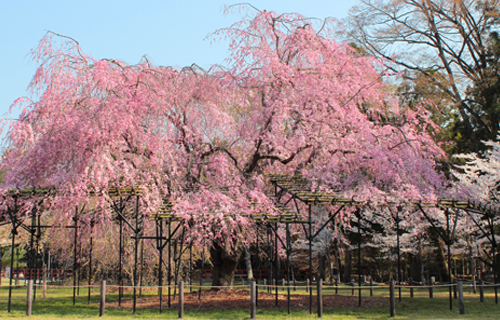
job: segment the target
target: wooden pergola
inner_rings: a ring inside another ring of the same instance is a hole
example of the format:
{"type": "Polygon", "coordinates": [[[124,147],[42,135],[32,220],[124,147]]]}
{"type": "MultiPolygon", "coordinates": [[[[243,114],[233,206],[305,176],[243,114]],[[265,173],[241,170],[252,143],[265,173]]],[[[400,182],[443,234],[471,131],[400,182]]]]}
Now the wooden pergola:
{"type": "MultiPolygon", "coordinates": [[[[256,214],[247,216],[255,222],[257,228],[266,227],[271,234],[270,240],[271,254],[274,258],[275,264],[274,273],[278,274],[278,241],[285,249],[286,253],[288,288],[288,311],[290,312],[291,247],[290,224],[302,226],[306,239],[309,243],[309,284],[313,283],[312,243],[321,232],[330,224],[334,224],[337,216],[346,208],[354,209],[354,215],[358,224],[358,270],[361,270],[361,231],[360,222],[363,218],[363,207],[372,207],[369,201],[342,198],[333,193],[311,191],[310,185],[303,177],[277,174],[267,176],[275,192],[269,196],[274,200],[277,214],[256,214]],[[327,219],[318,224],[314,223],[312,208],[318,205],[330,205],[335,207],[335,212],[329,212],[327,219]],[[284,223],[286,239],[282,239],[279,232],[284,223]]],[[[172,203],[167,198],[157,213],[147,216],[140,214],[139,201],[142,194],[142,188],[110,188],[107,192],[110,202],[110,206],[115,214],[119,224],[119,262],[120,266],[119,283],[119,305],[123,294],[122,257],[124,253],[123,242],[123,230],[125,225],[132,231],[134,242],[134,270],[133,274],[134,284],[138,279],[138,249],[140,240],[147,239],[156,241],[156,248],[159,253],[159,270],[158,281],[160,288],[160,313],[163,307],[161,288],[163,284],[163,251],[168,245],[168,308],[170,306],[171,262],[172,256],[170,243],[180,244],[180,250],[173,256],[175,267],[175,282],[179,272],[182,254],[188,250],[192,261],[192,243],[185,245],[187,227],[192,223],[192,219],[187,220],[172,212],[172,203]],[[153,219],[156,226],[155,235],[144,235],[143,228],[145,219],[153,219]]],[[[492,208],[465,201],[441,199],[434,202],[427,201],[417,202],[412,201],[390,202],[374,205],[381,207],[409,206],[420,212],[429,222],[446,244],[448,249],[448,273],[451,277],[450,248],[454,241],[459,214],[462,211],[472,219],[477,227],[488,239],[492,246],[494,282],[497,283],[495,260],[497,246],[494,235],[494,218],[498,216],[498,212],[492,208]],[[445,213],[447,222],[445,230],[426,212],[430,208],[439,208],[445,213]],[[483,228],[476,215],[486,220],[488,229],[483,228]]],[[[12,239],[12,255],[15,244],[15,236],[21,227],[31,234],[30,249],[38,248],[42,229],[57,227],[41,225],[42,205],[44,200],[55,195],[57,191],[52,188],[34,188],[36,189],[9,190],[4,198],[12,201],[5,201],[6,207],[5,217],[10,220],[12,239]],[[33,204],[30,214],[21,218],[18,213],[23,204],[28,202],[33,204]]],[[[74,229],[74,268],[77,269],[77,242],[80,216],[85,212],[85,206],[76,205],[73,218],[73,225],[64,227],[74,229]]],[[[400,222],[399,209],[391,217],[395,223],[397,239],[398,271],[398,282],[401,278],[399,240],[400,222]]],[[[361,275],[358,271],[359,302],[361,306],[361,275]]],[[[136,312],[136,286],[134,285],[133,298],[133,311],[136,312]]],[[[313,299],[312,290],[309,290],[310,313],[312,313],[313,299]]],[[[10,313],[11,299],[12,277],[11,273],[8,309],[10,313]]],[[[76,275],[74,271],[74,287],[73,298],[75,303],[76,275]]],[[[89,273],[92,272],[92,251],[90,251],[90,264],[89,273]]],[[[498,304],[497,289],[495,285],[495,299],[498,304]]],[[[278,301],[278,289],[276,285],[276,304],[278,301]]],[[[93,193],[91,195],[97,197],[102,194],[93,193]]],[[[450,310],[452,296],[450,286],[450,310]]],[[[257,249],[260,241],[257,235],[257,249]]],[[[203,285],[203,275],[200,280],[203,285]]]]}
{"type": "MultiPolygon", "coordinates": [[[[284,174],[273,174],[268,176],[274,188],[274,196],[278,204],[295,208],[293,219],[309,229],[304,228],[306,238],[309,243],[309,267],[312,271],[312,243],[321,231],[334,221],[338,214],[346,207],[355,207],[355,214],[358,224],[358,270],[361,270],[360,261],[361,231],[360,222],[363,218],[361,208],[374,206],[365,200],[345,199],[334,193],[320,192],[311,191],[309,183],[301,176],[292,176],[284,174]],[[312,210],[313,205],[331,205],[336,207],[336,212],[329,212],[328,218],[313,231],[312,210]],[[307,207],[307,213],[301,212],[297,202],[299,201],[307,207]],[[306,220],[301,220],[301,217],[306,217],[306,220]]],[[[388,208],[402,206],[416,208],[430,224],[447,246],[448,256],[448,273],[451,284],[451,246],[455,240],[456,229],[459,217],[459,212],[462,211],[473,221],[476,226],[491,243],[494,278],[494,283],[497,284],[496,255],[497,244],[494,235],[494,218],[499,216],[499,212],[491,207],[467,201],[448,199],[439,199],[435,201],[406,201],[394,202],[390,201],[374,205],[388,208]],[[440,228],[437,223],[426,211],[431,208],[438,208],[444,211],[447,223],[444,232],[440,228]],[[483,229],[474,214],[481,216],[487,222],[488,230],[483,229]]],[[[398,210],[394,213],[390,212],[396,226],[398,267],[397,273],[398,281],[401,281],[400,243],[399,238],[401,217],[398,210]]],[[[361,274],[358,278],[359,294],[359,305],[361,305],[361,274]]],[[[450,311],[452,308],[452,293],[450,285],[450,311]]],[[[497,288],[495,285],[495,300],[498,304],[497,288]]],[[[312,313],[312,293],[310,293],[310,310],[312,313]]],[[[309,280],[312,284],[312,275],[310,271],[309,280]]],[[[399,298],[401,301],[401,289],[399,289],[399,298]]]]}

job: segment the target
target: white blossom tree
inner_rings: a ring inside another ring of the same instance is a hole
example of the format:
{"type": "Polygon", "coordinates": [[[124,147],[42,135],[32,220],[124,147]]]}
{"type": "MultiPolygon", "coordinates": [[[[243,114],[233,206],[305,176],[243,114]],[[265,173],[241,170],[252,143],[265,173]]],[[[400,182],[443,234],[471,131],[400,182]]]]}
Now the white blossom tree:
{"type": "Polygon", "coordinates": [[[457,167],[462,170],[461,172],[455,171],[454,174],[459,181],[459,189],[467,198],[489,206],[498,206],[500,198],[500,145],[498,141],[487,141],[483,143],[490,148],[481,155],[474,153],[456,155],[467,162],[463,165],[457,167]]]}

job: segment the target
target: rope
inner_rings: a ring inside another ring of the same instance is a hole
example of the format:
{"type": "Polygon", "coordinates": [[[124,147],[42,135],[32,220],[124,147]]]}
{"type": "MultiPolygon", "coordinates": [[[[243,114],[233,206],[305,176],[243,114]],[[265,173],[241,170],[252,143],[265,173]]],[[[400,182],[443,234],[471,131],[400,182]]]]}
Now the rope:
{"type": "MultiPolygon", "coordinates": [[[[325,289],[350,290],[355,289],[376,289],[389,288],[389,285],[378,285],[374,286],[366,285],[368,286],[351,285],[347,286],[323,285],[322,287],[325,289]]],[[[139,289],[141,288],[145,289],[168,288],[178,288],[178,284],[165,285],[159,286],[147,286],[119,285],[107,284],[106,286],[110,288],[135,288],[139,289]]],[[[395,288],[412,289],[423,289],[458,286],[458,283],[449,284],[423,285],[412,286],[406,285],[395,285],[395,288]]],[[[37,284],[33,284],[34,287],[59,288],[100,288],[100,284],[75,286],[71,285],[37,284]]],[[[256,284],[257,287],[264,288],[272,288],[293,287],[301,289],[315,288],[317,285],[296,285],[290,284],[289,287],[286,283],[283,287],[283,284],[256,284]]],[[[188,285],[184,284],[185,288],[241,288],[248,288],[251,286],[249,285],[215,286],[188,285]]],[[[476,284],[476,287],[499,287],[500,283],[496,284],[492,283],[484,284],[476,284]]],[[[9,285],[1,286],[4,288],[24,288],[28,286],[26,284],[18,285],[9,285]]],[[[473,287],[472,282],[468,286],[473,287]]],[[[467,286],[467,283],[463,284],[467,286]]]]}
{"type": "MultiPolygon", "coordinates": [[[[489,284],[485,285],[485,284],[480,285],[482,284],[478,284],[475,286],[482,287],[495,287],[500,286],[500,284],[489,284]]],[[[471,285],[472,287],[472,284],[471,285]]]]}
{"type": "MultiPolygon", "coordinates": [[[[172,285],[152,286],[131,286],[107,285],[107,287],[128,288],[154,288],[178,288],[178,285],[174,284],[172,285]]],[[[250,286],[248,285],[243,285],[223,286],[214,286],[210,285],[210,288],[236,288],[240,287],[243,288],[247,288],[250,286]]],[[[190,285],[184,284],[184,288],[191,288],[189,287],[198,288],[203,288],[207,286],[194,285],[190,285]]]]}
{"type": "Polygon", "coordinates": [[[365,289],[376,289],[389,288],[389,286],[356,286],[352,287],[340,286],[342,287],[336,286],[323,286],[324,289],[332,289],[345,290],[360,289],[358,288],[365,289]]]}
{"type": "Polygon", "coordinates": [[[78,286],[68,285],[49,285],[37,284],[32,285],[35,287],[44,287],[44,286],[48,288],[50,287],[55,288],[98,288],[101,286],[99,285],[82,285],[78,286]]]}
{"type": "Polygon", "coordinates": [[[453,283],[453,284],[431,285],[433,286],[426,285],[428,286],[413,286],[399,285],[395,285],[395,288],[409,288],[424,289],[440,287],[450,287],[459,285],[457,283],[453,283]]]}

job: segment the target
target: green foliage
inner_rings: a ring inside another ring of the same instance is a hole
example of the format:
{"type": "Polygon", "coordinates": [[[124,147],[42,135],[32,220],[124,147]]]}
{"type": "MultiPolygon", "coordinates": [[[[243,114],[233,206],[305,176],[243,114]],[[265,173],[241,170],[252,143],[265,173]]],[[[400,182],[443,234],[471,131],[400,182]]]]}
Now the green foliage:
{"type": "Polygon", "coordinates": [[[359,4],[352,9],[349,17],[346,21],[346,41],[355,43],[353,47],[362,49],[371,54],[384,59],[389,70],[402,75],[403,83],[397,81],[398,90],[411,107],[430,100],[432,119],[444,130],[436,135],[437,141],[452,142],[445,147],[448,154],[477,152],[485,149],[480,140],[490,140],[495,138],[499,129],[500,117],[498,101],[499,78],[498,71],[499,45],[497,32],[500,20],[499,0],[458,0],[454,1],[432,0],[423,1],[359,0],[359,4]]]}
{"type": "MultiPolygon", "coordinates": [[[[489,36],[486,52],[483,63],[484,67],[483,73],[483,77],[474,82],[474,86],[470,88],[468,92],[473,101],[470,105],[471,109],[471,113],[475,113],[479,116],[473,119],[473,123],[476,128],[478,137],[482,140],[495,140],[498,134],[500,122],[500,41],[498,32],[492,32],[489,36]]],[[[463,128],[458,125],[454,128],[458,138],[461,138],[463,128]]],[[[462,142],[463,139],[456,139],[462,142]]]]}
{"type": "MultiPolygon", "coordinates": [[[[10,247],[5,247],[1,249],[2,255],[2,268],[9,267],[10,267],[11,261],[11,247],[9,246],[10,247]]],[[[24,258],[24,257],[26,253],[24,249],[20,247],[19,252],[19,260],[18,262],[16,250],[14,253],[14,268],[15,268],[19,265],[20,269],[21,268],[26,266],[26,262],[24,258]]]]}

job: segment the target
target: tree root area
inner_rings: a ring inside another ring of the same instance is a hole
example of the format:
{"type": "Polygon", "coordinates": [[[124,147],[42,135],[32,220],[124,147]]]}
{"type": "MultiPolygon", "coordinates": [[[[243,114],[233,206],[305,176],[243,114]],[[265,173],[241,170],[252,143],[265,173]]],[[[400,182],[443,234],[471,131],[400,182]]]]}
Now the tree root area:
{"type": "MultiPolygon", "coordinates": [[[[250,309],[250,294],[249,290],[241,289],[225,289],[223,290],[203,290],[201,296],[200,300],[198,291],[189,292],[185,292],[184,297],[184,306],[185,310],[215,310],[250,309]]],[[[280,291],[278,295],[278,306],[276,306],[275,293],[270,294],[266,292],[259,292],[258,297],[257,309],[287,309],[287,295],[280,291]]],[[[323,295],[323,304],[324,308],[349,308],[358,307],[359,301],[357,296],[327,295],[323,295]]],[[[159,309],[160,305],[160,300],[158,295],[154,296],[137,296],[137,308],[155,309],[159,309]]],[[[291,293],[290,298],[291,309],[296,309],[309,310],[309,295],[298,295],[291,293]]],[[[385,306],[389,304],[389,298],[379,298],[363,297],[361,306],[370,308],[375,307],[385,306]]],[[[120,308],[117,302],[107,303],[107,307],[116,308],[132,309],[133,305],[133,299],[123,299],[120,308]]],[[[178,295],[174,297],[172,292],[171,299],[170,308],[174,309],[178,309],[178,295]]],[[[163,309],[168,309],[168,296],[163,294],[163,309]]],[[[316,312],[317,305],[317,297],[313,294],[313,311],[316,312]]]]}

